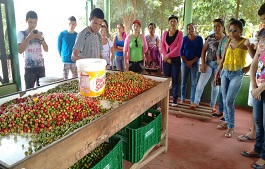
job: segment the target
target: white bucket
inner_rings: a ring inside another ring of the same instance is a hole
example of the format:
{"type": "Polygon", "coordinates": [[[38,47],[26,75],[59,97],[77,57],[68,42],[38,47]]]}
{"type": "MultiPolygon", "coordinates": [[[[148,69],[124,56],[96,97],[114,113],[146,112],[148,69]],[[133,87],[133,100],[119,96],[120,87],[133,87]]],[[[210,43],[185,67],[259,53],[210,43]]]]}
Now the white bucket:
{"type": "Polygon", "coordinates": [[[79,91],[81,95],[91,97],[96,97],[103,93],[104,92],[106,76],[105,78],[105,72],[106,66],[107,64],[105,59],[101,59],[89,58],[87,59],[81,59],[76,61],[77,71],[78,69],[79,85],[79,91]]]}
{"type": "Polygon", "coordinates": [[[40,86],[47,85],[54,82],[59,81],[65,79],[62,77],[41,77],[43,78],[39,78],[39,80],[40,86]]]}

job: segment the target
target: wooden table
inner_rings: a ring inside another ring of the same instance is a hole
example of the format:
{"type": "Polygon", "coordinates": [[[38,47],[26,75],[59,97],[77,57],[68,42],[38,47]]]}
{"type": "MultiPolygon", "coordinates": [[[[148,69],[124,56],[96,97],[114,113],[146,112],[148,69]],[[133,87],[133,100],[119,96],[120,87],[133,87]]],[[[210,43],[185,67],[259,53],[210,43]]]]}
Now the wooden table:
{"type": "MultiPolygon", "coordinates": [[[[161,101],[162,123],[162,128],[161,141],[158,148],[150,154],[146,153],[143,159],[138,163],[134,164],[131,168],[139,168],[145,165],[150,161],[163,152],[166,153],[168,146],[168,112],[169,108],[168,104],[169,100],[169,90],[171,87],[171,78],[162,78],[147,76],[147,77],[161,82],[156,86],[134,98],[114,109],[92,122],[73,132],[61,139],[23,159],[9,166],[1,166],[1,158],[0,161],[0,168],[12,168],[19,169],[23,168],[28,169],[57,169],[68,168],[95,148],[128,124],[139,116],[149,108],[155,104],[161,101]]],[[[37,92],[31,91],[31,94],[37,92]]],[[[49,88],[53,87],[49,84],[49,88]]]]}

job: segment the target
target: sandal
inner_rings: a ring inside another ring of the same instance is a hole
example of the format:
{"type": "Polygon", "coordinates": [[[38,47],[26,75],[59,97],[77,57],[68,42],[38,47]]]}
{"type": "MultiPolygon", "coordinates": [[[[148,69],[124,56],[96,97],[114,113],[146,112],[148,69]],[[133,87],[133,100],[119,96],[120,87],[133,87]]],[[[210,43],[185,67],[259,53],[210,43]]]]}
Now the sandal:
{"type": "Polygon", "coordinates": [[[265,163],[264,159],[261,158],[256,162],[251,166],[255,169],[264,169],[265,167],[265,163]],[[262,164],[263,164],[263,165],[262,166],[262,164]]]}
{"type": "Polygon", "coordinates": [[[217,124],[217,129],[224,130],[228,128],[228,127],[227,123],[223,123],[218,125],[217,124]]]}
{"type": "Polygon", "coordinates": [[[240,153],[242,154],[240,155],[247,157],[260,157],[260,154],[256,153],[257,152],[253,153],[250,153],[246,151],[244,151],[240,153]]]}
{"type": "Polygon", "coordinates": [[[244,141],[242,142],[247,141],[252,141],[256,139],[254,138],[252,138],[246,134],[238,136],[237,140],[240,141],[244,141]]]}
{"type": "Polygon", "coordinates": [[[231,138],[234,133],[234,129],[233,128],[229,128],[225,134],[225,137],[230,138],[231,138]]]}
{"type": "Polygon", "coordinates": [[[190,109],[194,109],[199,106],[195,103],[193,103],[190,105],[190,109]]]}

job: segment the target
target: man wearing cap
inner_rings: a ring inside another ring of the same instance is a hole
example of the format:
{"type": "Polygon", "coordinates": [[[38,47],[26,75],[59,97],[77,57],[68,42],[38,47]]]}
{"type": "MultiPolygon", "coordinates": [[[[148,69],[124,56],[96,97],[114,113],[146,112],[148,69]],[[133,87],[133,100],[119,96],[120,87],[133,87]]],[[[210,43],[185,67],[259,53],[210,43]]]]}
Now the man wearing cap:
{"type": "Polygon", "coordinates": [[[141,24],[139,20],[135,20],[132,22],[132,26],[133,34],[128,35],[125,40],[124,47],[124,58],[125,70],[128,71],[128,70],[131,71],[139,73],[142,73],[144,67],[143,62],[144,58],[144,54],[146,53],[148,48],[147,45],[146,39],[144,35],[140,33],[141,24]]]}

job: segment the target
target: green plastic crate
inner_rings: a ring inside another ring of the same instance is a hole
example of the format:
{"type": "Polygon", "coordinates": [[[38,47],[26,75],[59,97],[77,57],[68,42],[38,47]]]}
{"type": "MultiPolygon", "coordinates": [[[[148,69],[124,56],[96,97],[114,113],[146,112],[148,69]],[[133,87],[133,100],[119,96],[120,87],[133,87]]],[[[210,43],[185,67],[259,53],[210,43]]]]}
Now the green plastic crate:
{"type": "Polygon", "coordinates": [[[123,148],[121,139],[119,137],[113,136],[112,136],[109,141],[109,143],[115,145],[113,149],[102,159],[94,166],[93,165],[92,169],[123,169],[123,163],[122,152],[123,154],[122,148],[123,148]]]}
{"type": "Polygon", "coordinates": [[[153,146],[159,143],[161,139],[161,129],[162,113],[156,110],[149,109],[132,122],[117,133],[116,132],[116,136],[120,137],[122,139],[123,143],[123,158],[128,161],[135,163],[139,162],[143,157],[146,152],[153,146]]]}
{"type": "MultiPolygon", "coordinates": [[[[101,158],[101,160],[96,164],[92,167],[89,168],[96,169],[122,169],[123,167],[123,157],[122,159],[123,154],[122,147],[123,149],[122,141],[119,137],[115,136],[112,136],[109,140],[109,142],[105,142],[105,144],[109,145],[113,148],[103,157],[97,156],[91,157],[94,158],[101,158]]],[[[91,165],[90,163],[87,167],[86,164],[89,161],[86,161],[86,155],[84,158],[80,160],[74,165],[69,168],[72,169],[78,169],[83,168],[87,168],[91,165]]],[[[87,158],[89,158],[88,156],[87,158]]]]}

